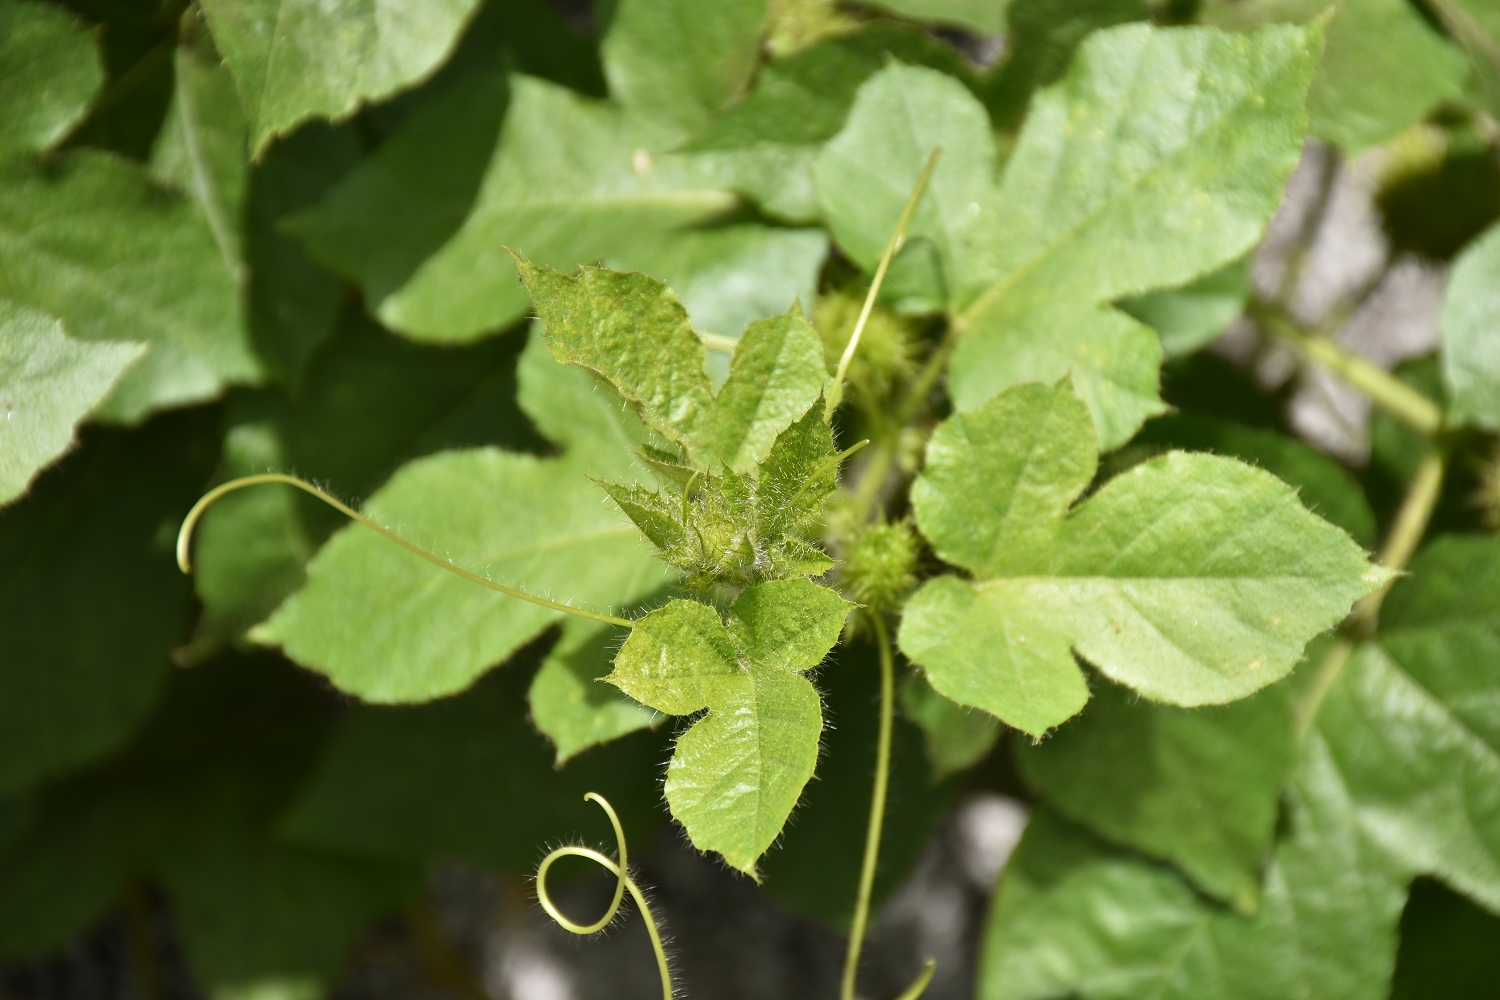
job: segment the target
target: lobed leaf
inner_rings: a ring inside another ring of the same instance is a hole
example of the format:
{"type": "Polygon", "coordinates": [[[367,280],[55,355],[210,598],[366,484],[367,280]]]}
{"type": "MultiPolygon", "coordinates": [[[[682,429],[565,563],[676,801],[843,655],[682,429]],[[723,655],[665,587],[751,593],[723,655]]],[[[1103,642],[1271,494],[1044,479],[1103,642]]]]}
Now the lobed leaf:
{"type": "Polygon", "coordinates": [[[829,146],[819,187],[837,239],[851,238],[855,259],[868,257],[870,234],[889,232],[928,152],[941,143],[948,166],[940,165],[911,237],[913,305],[949,309],[963,335],[949,369],[949,390],[959,410],[974,409],[1010,385],[1071,375],[1093,414],[1103,449],[1118,447],[1163,406],[1158,399],[1159,344],[1153,332],[1108,304],[1156,288],[1178,286],[1238,259],[1256,242],[1300,153],[1304,95],[1322,43],[1319,29],[1269,28],[1247,35],[1129,25],[1098,33],[1085,41],[1063,81],[1039,94],[997,186],[991,178],[994,151],[983,109],[950,79],[894,65],[865,83],[844,131],[829,146]],[[930,241],[926,263],[918,258],[919,237],[930,241]],[[854,164],[883,164],[878,177],[854,164]]]}
{"type": "Polygon", "coordinates": [[[758,860],[779,834],[815,767],[822,722],[818,693],[802,673],[818,664],[837,641],[850,606],[834,592],[801,579],[770,581],[743,591],[723,622],[712,606],[678,599],[637,620],[607,680],[640,703],[674,716],[709,711],[679,738],[666,778],[666,797],[674,815],[700,849],[718,851],[731,866],[754,876],[758,860]]]}
{"type": "Polygon", "coordinates": [[[1072,507],[1094,475],[1096,443],[1087,410],[1066,381],[1052,387],[1029,385],[1011,389],[972,414],[956,414],[937,429],[929,445],[926,469],[911,489],[918,525],[940,557],[975,574],[971,582],[947,575],[930,580],[908,603],[899,635],[901,647],[940,692],[1037,736],[1081,710],[1089,695],[1072,653],[1152,700],[1187,706],[1221,703],[1245,696],[1287,675],[1310,638],[1340,621],[1354,601],[1388,579],[1344,533],[1307,512],[1289,488],[1269,474],[1227,459],[1174,452],[1134,467],[1072,507]]]}

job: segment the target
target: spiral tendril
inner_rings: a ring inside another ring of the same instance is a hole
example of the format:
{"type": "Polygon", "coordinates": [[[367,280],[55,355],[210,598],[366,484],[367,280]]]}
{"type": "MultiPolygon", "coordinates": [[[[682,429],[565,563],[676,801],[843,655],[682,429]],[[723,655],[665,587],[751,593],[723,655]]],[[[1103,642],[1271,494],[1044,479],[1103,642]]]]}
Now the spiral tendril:
{"type": "Polygon", "coordinates": [[[539,901],[547,914],[564,929],[578,935],[591,935],[601,930],[613,920],[623,901],[624,894],[628,891],[643,915],[658,965],[665,1000],[674,1000],[670,970],[655,918],[640,888],[629,875],[626,840],[616,812],[603,796],[589,791],[584,800],[596,802],[605,812],[615,832],[619,858],[618,863],[601,852],[579,846],[563,846],[555,849],[545,856],[537,868],[536,890],[539,901]],[[611,904],[598,920],[589,924],[581,924],[564,915],[552,899],[546,884],[546,876],[552,865],[561,857],[585,857],[617,876],[617,883],[611,904]]]}

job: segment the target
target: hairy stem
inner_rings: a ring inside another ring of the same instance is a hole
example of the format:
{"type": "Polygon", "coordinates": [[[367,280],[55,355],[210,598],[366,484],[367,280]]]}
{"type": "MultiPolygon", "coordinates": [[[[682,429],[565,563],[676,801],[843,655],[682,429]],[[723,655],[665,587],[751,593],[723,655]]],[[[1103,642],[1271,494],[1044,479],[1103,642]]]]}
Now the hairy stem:
{"type": "Polygon", "coordinates": [[[878,861],[888,787],[894,708],[894,663],[887,626],[881,614],[872,612],[869,616],[872,622],[879,654],[881,695],[876,766],[865,848],[841,986],[841,1000],[854,1000],[858,963],[867,927],[874,879],[878,861]]]}
{"type": "Polygon", "coordinates": [[[938,161],[942,148],[937,146],[932,152],[898,219],[897,224],[883,252],[851,337],[840,359],[828,398],[826,413],[830,420],[841,402],[845,379],[891,261],[904,242],[905,232],[938,161]]]}
{"type": "Polygon", "coordinates": [[[1443,410],[1437,403],[1364,358],[1346,349],[1330,338],[1314,334],[1302,328],[1281,310],[1265,303],[1252,303],[1249,310],[1269,331],[1293,347],[1303,358],[1327,368],[1367,395],[1373,403],[1419,433],[1432,435],[1441,430],[1444,422],[1443,410]]]}
{"type": "MultiPolygon", "coordinates": [[[[1391,528],[1377,558],[1382,565],[1397,571],[1404,569],[1423,538],[1440,496],[1444,474],[1445,456],[1442,448],[1433,448],[1424,457],[1408,488],[1391,528]]],[[[1323,700],[1339,678],[1358,641],[1372,633],[1378,620],[1379,610],[1393,583],[1389,582],[1358,602],[1343,628],[1344,633],[1319,663],[1313,681],[1295,706],[1294,713],[1297,732],[1302,735],[1309,729],[1323,700]]]]}
{"type": "Polygon", "coordinates": [[[362,514],[312,484],[293,476],[276,473],[268,473],[240,478],[223,484],[201,497],[185,518],[179,533],[176,550],[178,565],[183,573],[191,573],[190,549],[192,533],[199,519],[212,504],[227,494],[249,486],[270,483],[290,485],[317,498],[357,522],[413,554],[461,578],[500,593],[571,615],[630,628],[633,624],[630,620],[571,607],[490,580],[462,569],[405,539],[362,514]]]}
{"type": "Polygon", "coordinates": [[[670,968],[655,918],[641,889],[629,875],[626,841],[618,816],[605,797],[590,791],[584,798],[598,804],[606,813],[617,839],[618,862],[597,851],[577,846],[564,846],[551,851],[539,865],[536,877],[537,896],[544,910],[561,926],[572,933],[586,936],[602,930],[612,921],[621,906],[625,892],[629,892],[642,913],[658,965],[664,1000],[674,1000],[670,968]],[[581,857],[594,861],[617,876],[617,885],[611,904],[598,920],[586,925],[575,922],[562,913],[551,898],[546,885],[546,876],[554,861],[567,856],[581,857]]]}

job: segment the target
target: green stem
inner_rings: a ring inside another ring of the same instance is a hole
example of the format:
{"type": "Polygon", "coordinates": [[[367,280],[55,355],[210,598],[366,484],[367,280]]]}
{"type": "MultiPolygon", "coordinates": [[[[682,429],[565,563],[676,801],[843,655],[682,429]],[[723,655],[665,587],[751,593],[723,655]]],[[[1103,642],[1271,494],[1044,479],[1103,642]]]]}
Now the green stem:
{"type": "Polygon", "coordinates": [[[854,329],[842,355],[828,397],[826,412],[830,420],[841,402],[846,376],[892,259],[903,243],[905,232],[935,168],[943,148],[937,146],[932,152],[898,219],[897,224],[883,252],[854,329]]]}
{"type": "Polygon", "coordinates": [[[871,613],[869,617],[873,624],[879,655],[881,696],[876,766],[865,848],[842,980],[841,1000],[854,1000],[858,963],[868,923],[869,912],[880,847],[888,788],[894,709],[894,665],[888,630],[881,614],[871,613]]]}
{"type": "MultiPolygon", "coordinates": [[[[1444,476],[1445,454],[1441,448],[1433,448],[1423,458],[1410,484],[1377,559],[1384,566],[1395,571],[1403,570],[1424,537],[1440,496],[1444,476]]],[[[1319,663],[1314,679],[1295,707],[1294,713],[1297,731],[1301,735],[1309,729],[1323,700],[1336,683],[1354,650],[1356,642],[1372,633],[1377,623],[1380,608],[1394,581],[1389,581],[1358,602],[1343,629],[1344,633],[1319,663]]]]}
{"type": "Polygon", "coordinates": [[[1419,433],[1433,435],[1443,428],[1444,411],[1437,403],[1366,359],[1349,351],[1330,338],[1313,334],[1292,321],[1282,310],[1265,303],[1253,302],[1248,311],[1271,332],[1289,344],[1303,357],[1334,372],[1368,396],[1374,404],[1419,433]]]}
{"type": "Polygon", "coordinates": [[[292,486],[315,497],[357,522],[413,554],[446,571],[491,590],[553,610],[588,619],[630,628],[634,626],[630,620],[570,607],[487,579],[462,569],[403,538],[313,485],[294,476],[276,473],[268,473],[236,479],[221,485],[203,496],[188,513],[180,529],[176,550],[178,565],[183,573],[191,573],[190,549],[192,533],[197,523],[209,506],[228,493],[253,485],[276,483],[292,486]]]}

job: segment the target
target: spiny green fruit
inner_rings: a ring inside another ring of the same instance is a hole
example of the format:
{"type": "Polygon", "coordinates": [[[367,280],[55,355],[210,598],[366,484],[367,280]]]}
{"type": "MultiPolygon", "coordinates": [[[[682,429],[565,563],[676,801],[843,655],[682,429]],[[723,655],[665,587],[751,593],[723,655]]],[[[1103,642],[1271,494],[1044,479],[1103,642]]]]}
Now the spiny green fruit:
{"type": "MultiPolygon", "coordinates": [[[[876,307],[869,317],[847,377],[855,395],[870,403],[888,396],[892,389],[915,376],[916,337],[911,325],[883,308],[876,307]]],[[[822,298],[815,309],[814,324],[823,342],[825,356],[830,372],[835,370],[852,334],[862,307],[864,294],[860,289],[848,288],[822,298]]]]}
{"type": "Polygon", "coordinates": [[[895,609],[916,584],[915,569],[919,553],[919,545],[914,533],[906,522],[870,525],[856,535],[846,551],[846,559],[839,571],[839,580],[845,593],[852,599],[877,613],[895,609]]]}

